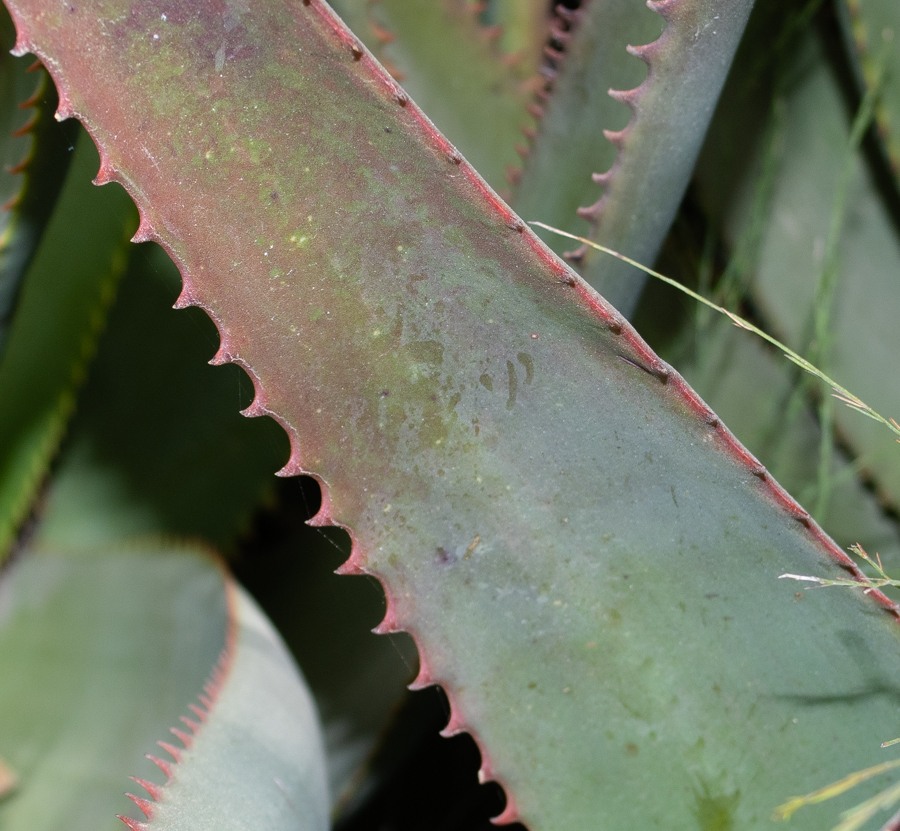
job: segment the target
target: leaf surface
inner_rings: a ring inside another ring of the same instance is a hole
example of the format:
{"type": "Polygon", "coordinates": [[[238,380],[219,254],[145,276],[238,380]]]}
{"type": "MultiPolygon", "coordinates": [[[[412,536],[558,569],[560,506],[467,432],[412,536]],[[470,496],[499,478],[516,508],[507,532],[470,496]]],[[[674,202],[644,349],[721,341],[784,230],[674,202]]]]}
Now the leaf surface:
{"type": "Polygon", "coordinates": [[[147,545],[129,550],[111,549],[76,555],[59,549],[27,552],[3,573],[0,589],[0,754],[17,774],[19,785],[0,805],[0,825],[7,831],[110,831],[123,828],[115,815],[135,808],[123,795],[129,786],[128,774],[159,780],[159,771],[143,758],[168,731],[196,697],[225,644],[227,618],[225,588],[221,572],[208,557],[183,547],[147,545]]]}
{"type": "Polygon", "coordinates": [[[121,188],[110,188],[104,194],[90,187],[88,171],[97,164],[97,154],[85,134],[51,222],[42,238],[42,245],[29,270],[9,340],[0,363],[0,400],[16,403],[0,408],[0,560],[5,558],[19,525],[27,515],[56,451],[74,407],[76,390],[82,383],[117,282],[127,264],[127,239],[135,224],[134,209],[121,188]]]}
{"type": "Polygon", "coordinates": [[[5,346],[22,283],[57,201],[72,155],[72,151],[78,132],[75,125],[60,125],[52,119],[57,103],[55,89],[47,73],[38,65],[26,66],[25,62],[16,60],[8,53],[14,43],[14,26],[4,9],[0,21],[0,153],[4,164],[0,176],[0,201],[3,205],[0,221],[0,352],[5,346]]]}
{"type": "Polygon", "coordinates": [[[514,148],[524,140],[520,129],[534,121],[527,111],[533,86],[525,83],[519,73],[505,60],[491,32],[478,21],[475,8],[468,0],[380,0],[376,4],[364,0],[343,0],[336,8],[373,53],[389,67],[409,95],[423,107],[437,126],[496,189],[505,186],[506,167],[519,160],[514,148]]]}
{"type": "MultiPolygon", "coordinates": [[[[579,14],[579,21],[566,42],[566,49],[516,195],[515,208],[527,220],[538,220],[592,239],[643,263],[653,263],[684,194],[724,80],[753,4],[752,0],[668,0],[646,4],[662,16],[657,18],[635,0],[591,0],[579,14]],[[638,56],[649,66],[643,81],[638,56]],[[592,225],[588,235],[575,213],[592,225]]],[[[631,266],[583,247],[577,252],[583,277],[627,317],[632,313],[645,277],[631,266]]],[[[549,240],[550,244],[562,248],[559,240],[549,240]]]]}
{"type": "MultiPolygon", "coordinates": [[[[314,472],[327,490],[317,522],[348,526],[355,546],[344,571],[374,573],[385,582],[389,606],[381,631],[410,630],[423,656],[418,684],[443,684],[454,706],[447,732],[470,729],[481,743],[484,777],[500,779],[510,799],[502,820],[519,817],[532,828],[765,827],[777,802],[837,778],[876,747],[893,712],[900,668],[879,658],[897,650],[898,620],[872,596],[819,592],[798,597],[781,572],[841,574],[848,560],[740,445],[675,373],[655,357],[622,318],[550,253],[492,193],[322,3],[266,4],[243,13],[208,2],[162,16],[144,3],[96,2],[70,10],[25,1],[12,4],[23,50],[42,54],[62,88],[62,113],[82,116],[104,151],[99,180],[123,180],[143,212],[139,238],[161,238],[183,270],[182,304],[209,309],[223,336],[218,359],[240,361],[258,384],[250,414],[273,413],[288,429],[294,450],[284,473],[314,472]]],[[[825,815],[812,810],[795,827],[820,828],[825,815]]]]}
{"type": "MultiPolygon", "coordinates": [[[[811,347],[818,287],[826,271],[831,270],[834,288],[826,312],[831,322],[825,368],[881,414],[894,418],[900,410],[900,387],[890,380],[897,377],[897,362],[893,344],[896,325],[894,310],[900,306],[900,252],[894,220],[884,205],[862,155],[849,148],[850,121],[839,90],[814,41],[805,40],[793,66],[797,80],[785,96],[777,162],[778,177],[767,200],[754,251],[752,297],[775,333],[802,353],[811,347]],[[836,199],[840,180],[848,164],[850,172],[845,199],[836,199]],[[831,228],[837,228],[833,253],[829,253],[831,228]]],[[[893,506],[900,505],[900,450],[890,433],[871,420],[838,404],[834,410],[835,426],[859,458],[861,466],[874,480],[882,500],[893,506]]],[[[753,182],[731,183],[733,194],[724,197],[727,187],[713,178],[707,166],[700,175],[706,201],[720,214],[730,239],[738,239],[752,223],[753,182]]],[[[730,139],[747,130],[746,120],[738,117],[716,134],[716,146],[727,147],[730,139]]]]}

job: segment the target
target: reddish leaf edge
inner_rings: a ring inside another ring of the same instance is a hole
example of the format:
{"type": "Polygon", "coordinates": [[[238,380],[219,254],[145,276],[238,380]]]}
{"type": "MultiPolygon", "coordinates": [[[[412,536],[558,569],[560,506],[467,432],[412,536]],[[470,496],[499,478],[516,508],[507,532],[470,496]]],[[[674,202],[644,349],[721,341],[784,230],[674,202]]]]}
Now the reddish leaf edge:
{"type": "MultiPolygon", "coordinates": [[[[639,46],[628,45],[625,51],[644,62],[649,71],[641,84],[630,90],[609,89],[608,94],[612,99],[629,107],[632,115],[627,125],[619,131],[604,130],[603,135],[616,149],[616,159],[606,172],[592,174],[593,182],[603,188],[600,198],[591,205],[578,208],[575,213],[591,225],[591,238],[595,237],[611,195],[617,176],[624,165],[623,157],[627,154],[630,136],[639,128],[641,100],[656,82],[658,73],[655,67],[655,61],[678,37],[678,8],[687,0],[646,0],[646,6],[664,19],[666,26],[658,39],[648,44],[639,46]]],[[[588,245],[582,245],[578,249],[564,254],[565,258],[575,264],[580,264],[589,250],[588,245]]]]}
{"type": "Polygon", "coordinates": [[[167,787],[178,774],[178,765],[182,763],[184,750],[189,750],[211,716],[230,675],[236,654],[239,623],[238,618],[237,589],[233,578],[221,558],[212,552],[206,552],[208,557],[220,571],[225,588],[226,614],[225,645],[195,701],[186,705],[194,718],[183,715],[179,717],[184,729],[171,726],[170,731],[181,743],[181,747],[164,740],[157,741],[157,745],[171,757],[172,761],[147,753],[147,758],[161,770],[166,779],[164,784],[156,784],[135,776],[128,777],[148,794],[149,799],[130,793],[125,794],[145,815],[146,821],[142,821],[120,814],[115,815],[132,831],[149,831],[158,804],[164,800],[167,787]]]}
{"type": "MultiPolygon", "coordinates": [[[[796,500],[772,478],[766,469],[737,439],[708,406],[674,369],[660,359],[627,320],[534,234],[438,130],[386,70],[322,0],[301,0],[303,9],[319,15],[337,45],[351,53],[355,65],[366,69],[387,97],[406,110],[419,131],[420,138],[454,164],[485,201],[499,224],[518,234],[561,287],[571,291],[570,300],[591,313],[623,345],[618,357],[655,378],[710,430],[717,447],[754,476],[768,499],[803,527],[818,548],[863,585],[865,577],[854,561],[831,539],[796,500]]],[[[291,449],[288,462],[275,474],[282,477],[305,475],[317,480],[322,492],[321,508],[307,523],[314,527],[335,526],[345,530],[351,539],[351,555],[336,573],[373,576],[381,583],[386,599],[385,619],[372,631],[379,635],[405,631],[414,639],[420,659],[419,674],[409,686],[412,691],[439,684],[445,691],[450,707],[449,721],[440,734],[446,737],[468,731],[477,745],[482,759],[478,777],[480,782],[494,781],[502,787],[507,798],[505,810],[491,821],[499,825],[529,821],[519,813],[513,793],[502,772],[494,769],[486,746],[475,727],[468,723],[459,705],[451,683],[432,674],[413,621],[400,621],[388,579],[363,564],[354,529],[333,516],[328,485],[321,476],[303,466],[298,430],[285,417],[269,409],[263,382],[248,362],[230,349],[223,321],[191,292],[192,275],[171,245],[150,223],[148,208],[137,184],[114,168],[88,117],[75,110],[58,66],[26,35],[24,22],[11,10],[18,34],[13,55],[35,54],[44,64],[56,84],[59,97],[56,119],[60,121],[73,117],[81,121],[96,144],[102,162],[93,183],[100,185],[115,181],[124,187],[137,206],[141,220],[132,242],[153,241],[161,245],[179,269],[184,287],[173,307],[181,309],[196,305],[207,313],[219,331],[221,345],[209,364],[236,363],[246,371],[254,385],[254,402],[241,413],[248,417],[269,416],[287,432],[291,449]]],[[[188,705],[201,722],[193,722],[199,730],[209,715],[224,684],[233,661],[236,630],[228,633],[230,639],[199,700],[203,706],[188,705]]],[[[880,591],[870,589],[865,593],[900,624],[900,607],[880,591]]],[[[168,778],[176,774],[180,749],[160,743],[175,762],[150,757],[168,778]]],[[[668,19],[682,0],[647,0],[647,5],[668,19]]],[[[644,47],[631,48],[640,57],[652,58],[672,26],[667,27],[660,39],[644,47]]],[[[119,816],[132,831],[149,831],[149,824],[119,816]]],[[[141,779],[140,784],[156,802],[164,787],[153,785],[148,790],[141,779]]],[[[153,802],[132,795],[137,807],[153,809],[153,802]]],[[[649,78],[628,94],[633,100],[649,78]]]]}

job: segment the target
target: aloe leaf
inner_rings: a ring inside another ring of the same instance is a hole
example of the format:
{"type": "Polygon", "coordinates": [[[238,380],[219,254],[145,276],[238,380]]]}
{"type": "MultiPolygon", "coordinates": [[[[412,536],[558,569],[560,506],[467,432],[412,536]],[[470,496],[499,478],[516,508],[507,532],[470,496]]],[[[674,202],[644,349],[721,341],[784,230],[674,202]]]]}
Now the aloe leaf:
{"type": "MultiPolygon", "coordinates": [[[[814,42],[806,41],[791,70],[796,81],[784,94],[778,142],[777,179],[771,191],[754,248],[752,297],[775,333],[796,350],[805,351],[810,347],[817,304],[817,288],[826,271],[835,288],[824,312],[831,321],[831,333],[826,344],[831,376],[848,384],[877,411],[892,417],[900,411],[900,391],[884,379],[896,376],[896,361],[890,345],[897,325],[893,312],[900,304],[900,288],[895,277],[900,269],[900,251],[892,218],[882,202],[861,155],[849,145],[850,126],[839,89],[814,42]],[[844,169],[850,171],[844,196],[836,201],[844,169]]],[[[834,410],[835,425],[886,503],[900,505],[900,455],[889,433],[882,434],[875,423],[839,405],[834,410]]],[[[746,180],[723,199],[721,186],[703,173],[708,202],[719,206],[727,234],[735,241],[752,224],[752,182],[746,180]]],[[[743,117],[731,124],[732,136],[744,130],[743,117]]],[[[717,132],[717,146],[728,146],[728,132],[717,132]]]]}
{"type": "MultiPolygon", "coordinates": [[[[11,4],[19,31],[18,50],[44,55],[61,89],[61,113],[83,117],[104,152],[99,181],[124,180],[143,212],[138,238],[161,238],[180,265],[186,283],[179,304],[208,308],[223,337],[217,360],[241,362],[258,386],[249,414],[273,413],[289,431],[293,449],[285,474],[312,470],[327,489],[317,523],[349,527],[355,548],[343,571],[375,573],[385,583],[389,606],[380,631],[410,630],[421,650],[419,685],[441,683],[453,704],[447,733],[470,729],[482,746],[482,778],[500,780],[510,798],[501,820],[519,817],[533,829],[724,826],[761,828],[778,802],[867,763],[893,713],[900,668],[890,661],[900,635],[895,611],[878,594],[798,593],[779,573],[841,574],[852,567],[842,552],[739,444],[674,371],[658,360],[622,318],[548,251],[495,196],[322,3],[266,5],[240,15],[203,4],[163,20],[145,5],[107,2],[70,11],[37,2],[11,4]]],[[[821,828],[824,814],[812,808],[795,827],[821,828]]]]}
{"type": "Polygon", "coordinates": [[[237,537],[247,531],[252,512],[272,497],[273,475],[289,452],[282,430],[267,419],[249,421],[240,417],[235,407],[250,403],[253,388],[242,370],[230,366],[227,372],[205,366],[217,343],[216,329],[202,312],[184,315],[171,309],[181,287],[178,272],[157,245],[145,245],[134,249],[98,348],[46,498],[47,512],[36,532],[44,544],[89,547],[147,534],[199,538],[231,555],[237,537]]]}
{"type": "Polygon", "coordinates": [[[0,174],[0,198],[5,210],[0,216],[0,353],[5,345],[23,278],[32,260],[55,205],[70,162],[77,133],[73,125],[60,125],[52,119],[57,103],[55,90],[48,74],[39,66],[28,67],[8,54],[14,43],[14,27],[4,8],[0,20],[0,154],[3,164],[0,174]]]}
{"type": "Polygon", "coordinates": [[[337,8],[372,52],[391,69],[408,94],[424,108],[437,126],[496,189],[506,186],[506,168],[519,160],[514,148],[523,142],[522,129],[533,121],[527,110],[533,90],[503,57],[496,42],[496,34],[479,23],[473,4],[465,0],[377,0],[344,0],[337,8]]]}
{"type": "Polygon", "coordinates": [[[0,559],[4,558],[56,452],[75,403],[75,393],[82,382],[117,281],[127,262],[127,239],[135,224],[134,211],[125,193],[117,187],[102,193],[91,187],[87,171],[97,166],[97,155],[88,138],[80,141],[67,182],[38,252],[27,275],[15,321],[0,367],[0,399],[16,404],[0,410],[0,559]]]}
{"type": "MultiPolygon", "coordinates": [[[[703,333],[698,356],[693,360],[678,361],[685,377],[726,422],[739,438],[803,504],[813,504],[816,496],[821,429],[813,411],[804,404],[794,412],[787,406],[800,380],[792,364],[728,321],[722,320],[703,333]]],[[[823,522],[824,529],[845,548],[857,543],[866,550],[879,553],[888,571],[900,572],[900,534],[896,523],[886,516],[874,495],[861,484],[856,470],[840,452],[832,460],[830,473],[834,490],[830,508],[823,522]]]]}
{"type": "Polygon", "coordinates": [[[895,3],[885,0],[842,0],[837,6],[847,39],[851,43],[852,56],[861,86],[868,89],[877,84],[880,91],[876,115],[879,133],[883,141],[896,176],[900,170],[900,53],[895,42],[900,35],[900,11],[895,3]]]}
{"type": "MultiPolygon", "coordinates": [[[[690,177],[723,83],[753,4],[752,0],[668,0],[646,4],[662,16],[655,20],[634,0],[592,0],[580,14],[581,19],[566,45],[566,51],[523,173],[515,204],[520,215],[589,237],[644,264],[653,262],[678,208],[690,177]],[[641,58],[650,68],[643,82],[635,75],[640,63],[624,51],[628,43],[630,54],[641,58]],[[631,120],[625,123],[625,103],[632,111],[631,120]],[[592,227],[588,234],[575,212],[592,227]],[[666,28],[656,40],[656,35],[663,20],[666,28]]],[[[628,317],[633,311],[645,277],[627,264],[584,248],[573,252],[585,279],[628,317]]],[[[561,247],[561,242],[548,239],[549,244],[561,247]]]]}
{"type": "Polygon", "coordinates": [[[159,770],[142,756],[153,751],[200,691],[226,642],[226,592],[221,571],[208,556],[180,546],[153,544],[128,549],[100,550],[76,555],[64,550],[28,551],[4,572],[0,589],[0,754],[18,777],[18,786],[0,805],[0,825],[7,831],[48,831],[52,829],[99,831],[123,828],[115,815],[135,808],[123,795],[130,785],[128,774],[159,780],[159,770]]]}
{"type": "Polygon", "coordinates": [[[323,750],[312,700],[279,636],[252,600],[236,586],[232,586],[234,611],[233,655],[220,662],[201,699],[205,709],[194,710],[196,718],[188,721],[189,732],[178,731],[185,747],[172,746],[164,748],[174,761],[163,760],[159,765],[169,777],[165,787],[146,787],[151,800],[137,801],[150,822],[126,821],[130,829],[163,829],[194,831],[234,828],[294,829],[323,831],[328,828],[328,796],[323,750]]]}
{"type": "Polygon", "coordinates": [[[544,48],[548,43],[551,12],[548,3],[543,0],[492,0],[488,5],[486,13],[493,25],[499,27],[499,41],[502,49],[508,56],[514,70],[520,77],[527,78],[533,77],[539,70],[544,60],[544,48]]]}

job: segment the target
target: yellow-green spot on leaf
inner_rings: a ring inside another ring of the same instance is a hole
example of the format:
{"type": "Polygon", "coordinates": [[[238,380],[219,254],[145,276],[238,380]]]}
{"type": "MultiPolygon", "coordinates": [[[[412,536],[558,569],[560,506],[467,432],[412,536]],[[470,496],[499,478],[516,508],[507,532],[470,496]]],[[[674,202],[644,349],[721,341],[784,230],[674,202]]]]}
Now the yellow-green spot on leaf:
{"type": "Polygon", "coordinates": [[[310,310],[309,316],[310,322],[315,322],[319,319],[324,315],[324,310],[320,308],[310,310]]]}
{"type": "Polygon", "coordinates": [[[291,234],[288,240],[295,248],[302,249],[307,245],[310,237],[298,231],[291,234]]]}

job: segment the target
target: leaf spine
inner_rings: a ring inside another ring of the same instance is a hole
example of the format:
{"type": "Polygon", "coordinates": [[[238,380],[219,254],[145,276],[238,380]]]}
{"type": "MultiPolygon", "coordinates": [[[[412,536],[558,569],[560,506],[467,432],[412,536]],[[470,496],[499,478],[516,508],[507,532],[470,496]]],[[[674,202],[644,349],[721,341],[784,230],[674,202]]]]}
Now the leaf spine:
{"type": "Polygon", "coordinates": [[[152,819],[154,811],[154,803],[144,798],[136,796],[130,793],[126,793],[125,796],[133,802],[144,814],[148,820],[152,819]]]}
{"type": "Polygon", "coordinates": [[[117,813],[116,817],[120,820],[132,831],[146,831],[150,828],[147,823],[138,821],[117,813]]]}
{"type": "Polygon", "coordinates": [[[154,801],[159,801],[162,795],[162,787],[138,777],[130,776],[129,778],[145,790],[154,801]]]}

